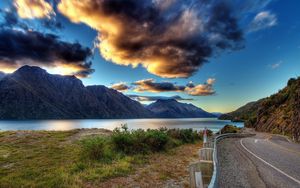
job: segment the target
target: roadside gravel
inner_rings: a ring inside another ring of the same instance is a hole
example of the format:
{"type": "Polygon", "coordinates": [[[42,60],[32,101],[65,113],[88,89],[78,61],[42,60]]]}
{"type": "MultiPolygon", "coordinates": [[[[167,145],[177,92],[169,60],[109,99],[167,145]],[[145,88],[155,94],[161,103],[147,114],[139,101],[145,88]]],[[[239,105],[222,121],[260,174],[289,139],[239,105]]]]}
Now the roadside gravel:
{"type": "Polygon", "coordinates": [[[217,146],[218,150],[219,171],[218,184],[220,188],[225,188],[246,187],[244,188],[253,187],[257,187],[262,188],[266,186],[262,180],[256,166],[252,162],[242,149],[239,143],[240,138],[229,138],[220,141],[217,146]]]}

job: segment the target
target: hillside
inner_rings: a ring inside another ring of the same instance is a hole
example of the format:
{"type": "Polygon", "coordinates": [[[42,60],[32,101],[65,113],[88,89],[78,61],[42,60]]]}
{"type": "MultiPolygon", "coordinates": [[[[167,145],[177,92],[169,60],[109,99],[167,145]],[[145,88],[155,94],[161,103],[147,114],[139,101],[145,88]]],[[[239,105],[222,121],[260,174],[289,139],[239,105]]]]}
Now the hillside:
{"type": "Polygon", "coordinates": [[[177,101],[174,99],[160,99],[155,102],[147,106],[147,110],[148,109],[154,113],[156,117],[165,118],[202,118],[207,117],[205,118],[212,117],[216,117],[216,116],[203,110],[203,109],[197,107],[191,104],[181,103],[177,101]]]}
{"type": "Polygon", "coordinates": [[[248,103],[245,105],[232,112],[225,114],[221,115],[219,118],[219,119],[224,120],[229,120],[238,122],[239,121],[244,121],[250,119],[255,116],[256,116],[259,105],[261,101],[262,100],[257,101],[248,103]]]}
{"type": "Polygon", "coordinates": [[[132,100],[126,96],[112,89],[109,89],[104,86],[93,86],[85,87],[81,81],[74,76],[51,75],[44,70],[38,67],[23,66],[12,74],[6,76],[0,80],[0,119],[71,119],[94,118],[139,118],[152,117],[152,113],[141,105],[139,102],[132,100]]]}
{"type": "Polygon", "coordinates": [[[269,97],[262,99],[257,102],[248,104],[244,106],[233,112],[232,112],[220,117],[223,119],[238,120],[244,120],[247,127],[254,127],[257,131],[261,131],[287,135],[291,137],[296,141],[300,141],[300,77],[296,79],[290,79],[286,87],[275,94],[269,97]]]}

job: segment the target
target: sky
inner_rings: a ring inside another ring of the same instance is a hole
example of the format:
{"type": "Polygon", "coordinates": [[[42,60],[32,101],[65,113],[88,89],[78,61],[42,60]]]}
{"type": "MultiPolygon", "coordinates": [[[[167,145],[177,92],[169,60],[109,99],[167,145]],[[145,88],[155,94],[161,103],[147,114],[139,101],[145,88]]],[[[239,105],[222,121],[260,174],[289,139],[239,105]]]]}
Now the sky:
{"type": "Polygon", "coordinates": [[[182,102],[191,103],[210,112],[230,112],[247,103],[271,95],[284,87],[290,77],[298,77],[300,73],[300,1],[296,0],[285,1],[281,0],[188,0],[184,1],[176,0],[145,0],[141,1],[129,0],[84,0],[80,1],[68,0],[1,0],[0,5],[0,72],[8,74],[25,65],[39,66],[54,74],[75,75],[82,80],[85,85],[104,85],[115,89],[143,103],[148,104],[160,98],[174,98],[182,102]]]}

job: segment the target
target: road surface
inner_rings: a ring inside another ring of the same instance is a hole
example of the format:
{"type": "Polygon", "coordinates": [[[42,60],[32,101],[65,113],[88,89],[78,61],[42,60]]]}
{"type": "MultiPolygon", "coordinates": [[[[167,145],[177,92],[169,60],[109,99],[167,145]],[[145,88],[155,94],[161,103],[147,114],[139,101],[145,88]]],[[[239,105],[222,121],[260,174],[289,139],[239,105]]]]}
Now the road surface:
{"type": "Polygon", "coordinates": [[[218,150],[219,170],[218,183],[220,188],[227,187],[253,187],[258,188],[262,187],[281,188],[300,188],[300,144],[293,143],[284,137],[265,133],[256,133],[257,136],[245,138],[230,138],[222,140],[218,144],[218,150]]]}

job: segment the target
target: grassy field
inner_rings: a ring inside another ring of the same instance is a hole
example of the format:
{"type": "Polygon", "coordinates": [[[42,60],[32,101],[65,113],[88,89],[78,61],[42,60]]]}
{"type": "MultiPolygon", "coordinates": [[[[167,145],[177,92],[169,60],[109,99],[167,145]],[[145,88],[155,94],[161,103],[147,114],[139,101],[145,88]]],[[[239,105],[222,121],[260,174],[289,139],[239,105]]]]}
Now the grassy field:
{"type": "Polygon", "coordinates": [[[142,185],[145,187],[153,185],[162,185],[168,183],[183,184],[187,186],[188,175],[187,168],[189,163],[197,160],[197,151],[200,147],[201,143],[201,135],[190,131],[163,130],[149,131],[138,131],[130,132],[126,130],[117,130],[113,132],[99,129],[89,129],[91,130],[53,131],[18,131],[0,132],[0,187],[83,187],[123,187],[142,185]]]}

